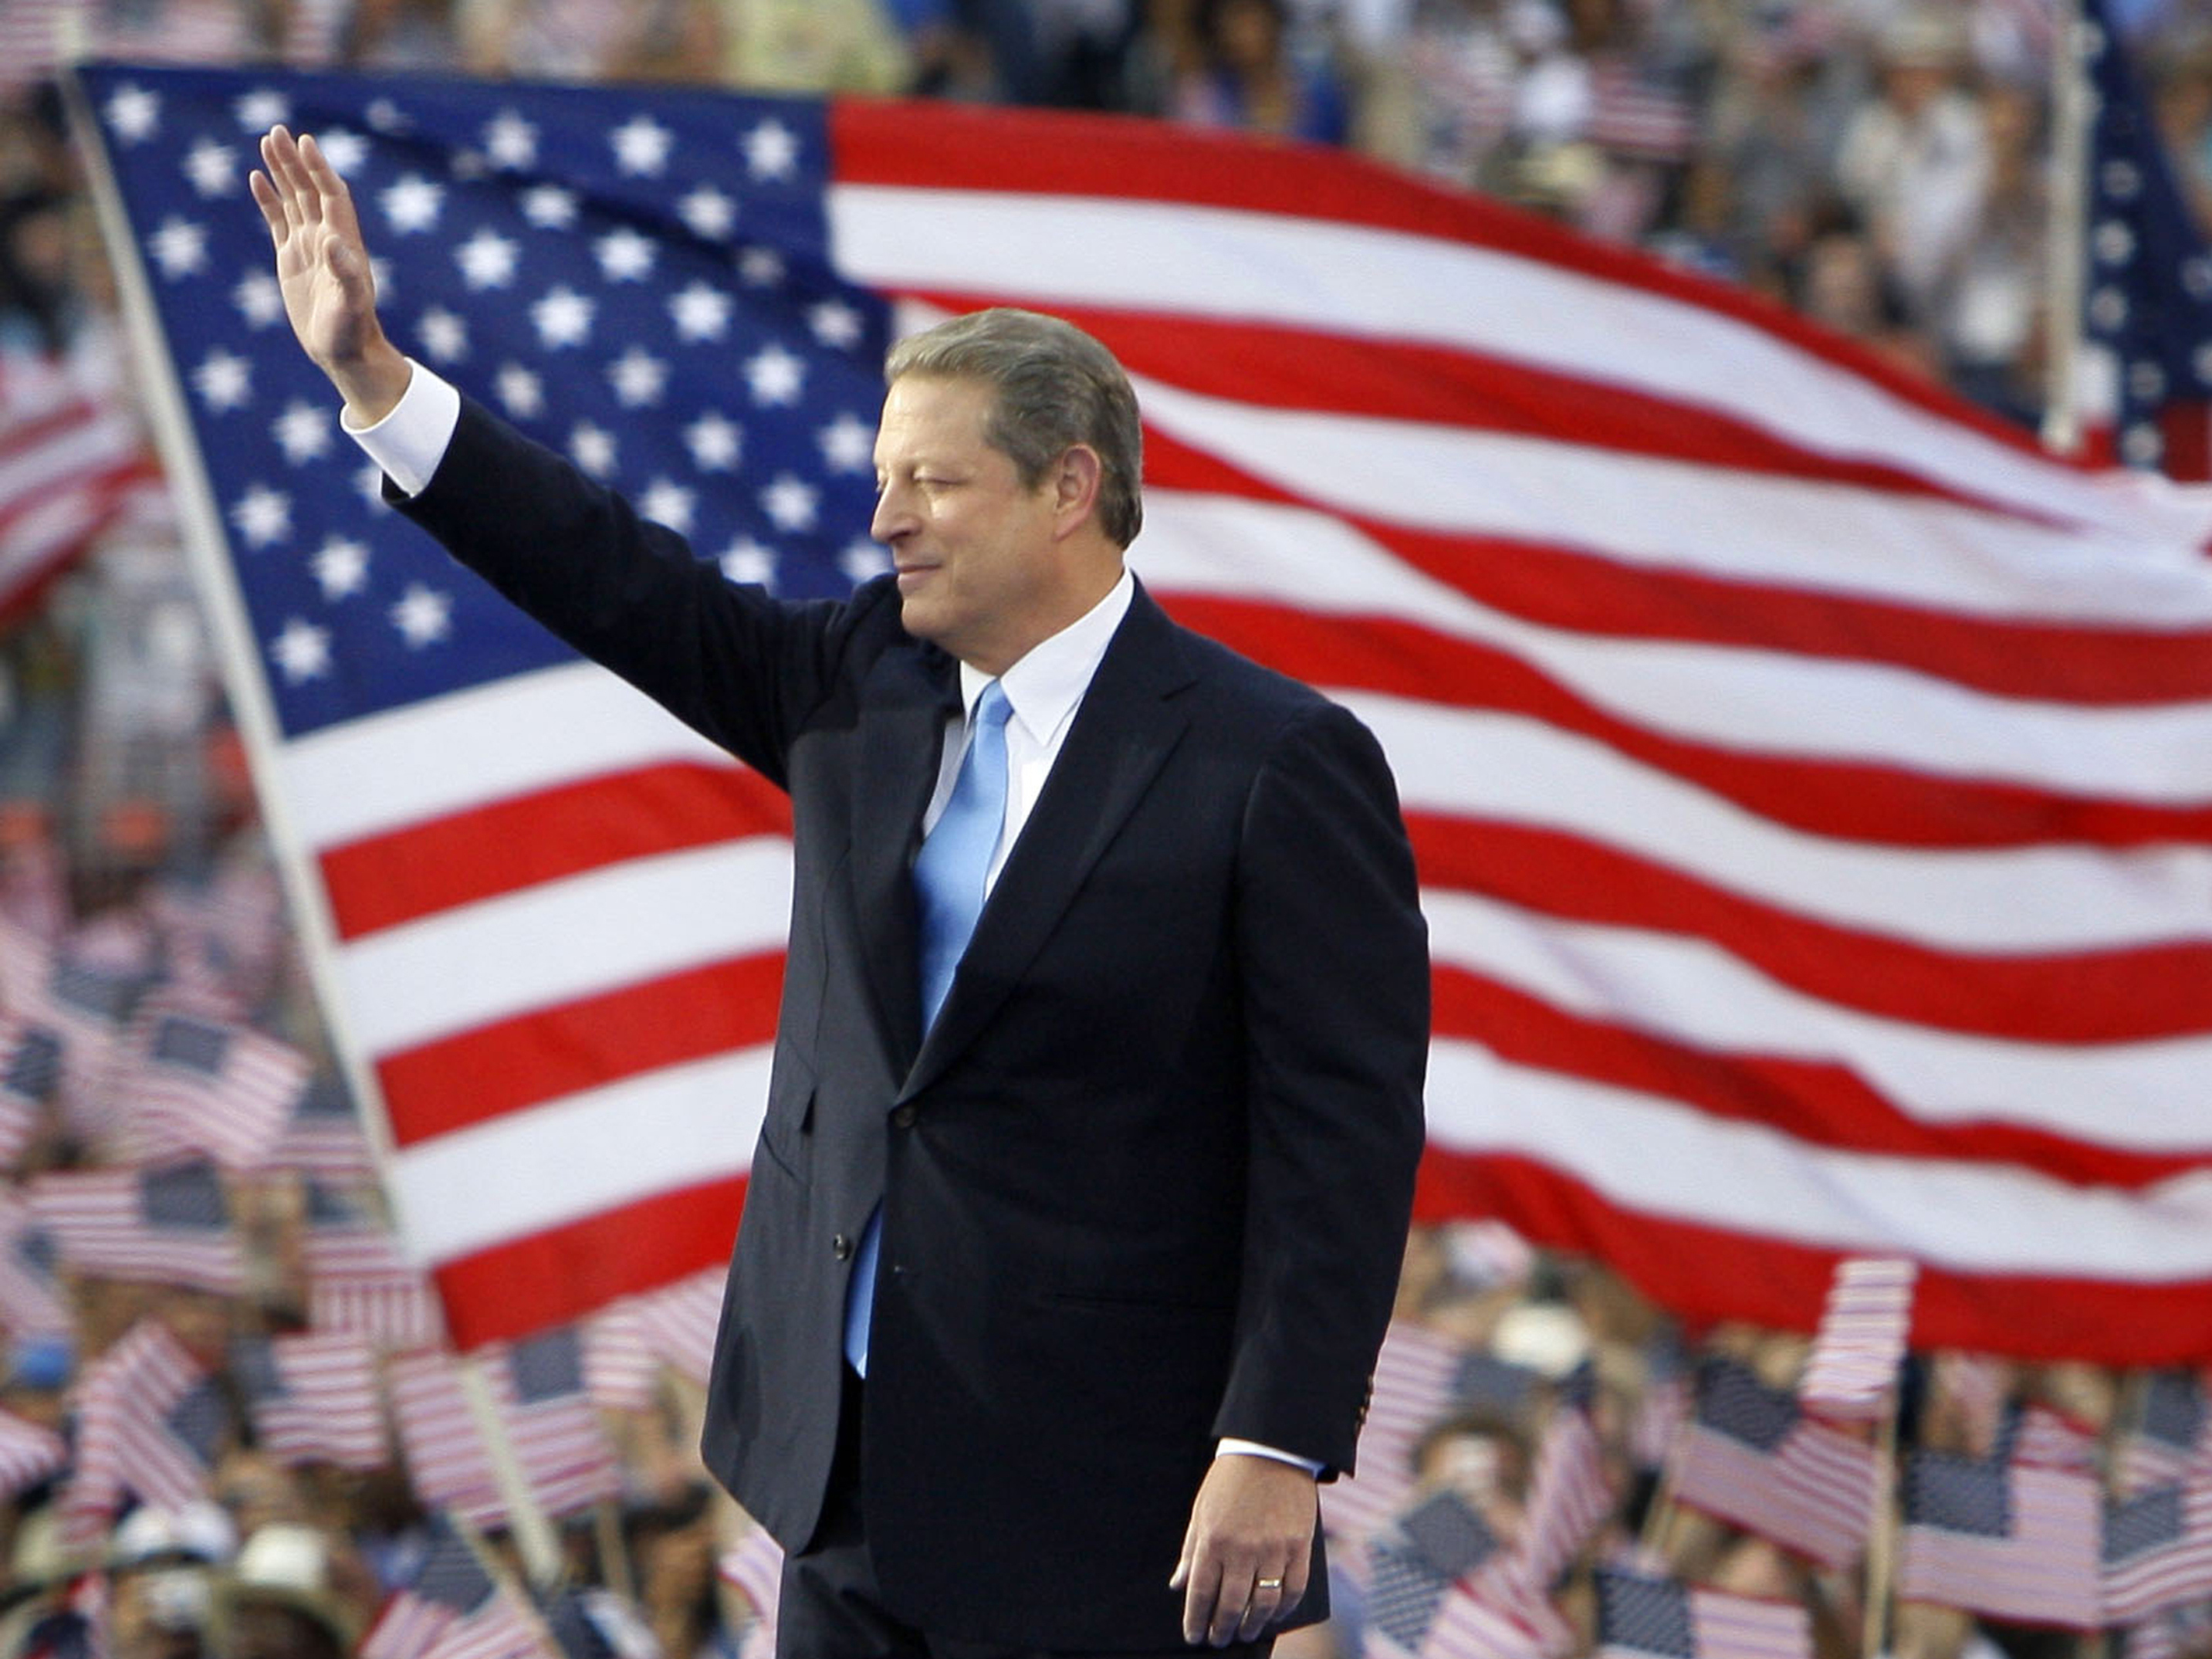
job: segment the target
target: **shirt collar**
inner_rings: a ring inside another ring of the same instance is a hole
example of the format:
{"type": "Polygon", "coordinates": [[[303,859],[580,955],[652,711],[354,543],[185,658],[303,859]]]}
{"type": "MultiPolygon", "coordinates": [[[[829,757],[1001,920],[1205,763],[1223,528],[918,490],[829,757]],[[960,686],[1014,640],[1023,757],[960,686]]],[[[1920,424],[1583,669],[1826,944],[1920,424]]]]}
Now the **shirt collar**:
{"type": "MultiPolygon", "coordinates": [[[[999,677],[1015,717],[1036,742],[1048,744],[1082,698],[1133,598],[1133,578],[1126,568],[1111,590],[1084,616],[1034,647],[999,677]]],[[[963,662],[958,671],[964,715],[972,717],[975,702],[994,677],[963,662]]]]}

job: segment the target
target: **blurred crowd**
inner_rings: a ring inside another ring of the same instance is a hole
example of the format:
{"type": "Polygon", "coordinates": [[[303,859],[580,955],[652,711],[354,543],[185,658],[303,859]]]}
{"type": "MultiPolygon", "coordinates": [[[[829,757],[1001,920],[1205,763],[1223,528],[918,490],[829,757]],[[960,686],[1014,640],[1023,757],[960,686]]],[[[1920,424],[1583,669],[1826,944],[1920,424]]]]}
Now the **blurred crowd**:
{"type": "MultiPolygon", "coordinates": [[[[1133,112],[1351,147],[1441,181],[1502,197],[1769,295],[2008,416],[2032,421],[2042,397],[2044,240],[2055,0],[9,0],[0,36],[0,344],[61,340],[100,301],[97,258],[55,114],[36,73],[64,41],[114,56],[562,78],[631,77],[790,91],[830,89],[1133,112]]],[[[2114,0],[2175,155],[2200,203],[2212,203],[2212,9],[2198,0],[2114,0]]]]}
{"type": "MultiPolygon", "coordinates": [[[[773,1555],[708,1486],[691,1450],[702,1357],[601,1329],[584,1334],[581,1387],[612,1472],[556,1516],[559,1589],[498,1589],[529,1576],[495,1498],[461,1503],[400,1420],[391,1378],[427,1339],[318,1289],[308,1237],[334,1195],[373,1233],[378,1199],[365,1171],[289,1138],[328,1057],[255,831],[251,798],[157,489],[116,512],[94,555],[0,617],[0,1659],[37,1653],[261,1659],[368,1650],[453,1537],[544,1652],[695,1659],[761,1651],[773,1555]],[[70,1201],[71,1179],[149,1170],[209,1170],[237,1257],[235,1279],[107,1255],[70,1201]],[[320,1335],[356,1343],[370,1371],[374,1451],[340,1462],[254,1409],[268,1342],[320,1335]],[[275,1044],[295,1058],[299,1087],[242,1132],[217,1109],[205,1121],[147,1083],[162,1017],[275,1044]],[[210,1414],[179,1438],[186,1477],[157,1495],[87,1464],[93,1447],[128,1430],[103,1364],[170,1348],[210,1414]],[[95,1022],[57,988],[120,987],[95,1022]],[[49,1311],[9,1284],[29,1263],[49,1311]]],[[[137,58],[856,91],[1132,112],[1352,148],[1449,185],[1488,193],[1767,295],[2017,422],[2040,413],[2053,0],[5,0],[0,6],[0,448],[72,398],[127,396],[112,286],[50,66],[64,48],[137,58]]],[[[1699,1357],[1727,1353],[1786,1389],[1804,1341],[1747,1330],[1685,1334],[1601,1267],[1543,1256],[1493,1225],[1424,1229],[1413,1242],[1393,1352],[1446,1354],[1449,1382],[1378,1405],[1360,1497],[1331,1496],[1340,1617],[1284,1647],[1304,1659],[1382,1652],[1370,1543],[1436,1492],[1452,1492],[1508,1547],[1571,1378],[1598,1431],[1609,1505],[1559,1597],[1576,1649],[1594,1639],[1588,1564],[1600,1559],[1807,1607],[1818,1659],[1846,1659],[1865,1642],[1862,1583],[1671,1498],[1665,1476],[1699,1357]]],[[[1905,1442],[1988,1453],[2008,1407],[2034,1403],[2078,1425],[2116,1481],[2140,1383],[2076,1366],[2021,1370],[1956,1356],[1915,1362],[1904,1401],[1905,1442]]],[[[2212,222],[2212,3],[2114,0],[2189,190],[2212,222]]],[[[1917,1601],[1899,1608],[1887,1646],[1902,1659],[2030,1658],[2075,1638],[1917,1601]]],[[[2212,1652],[2210,1603],[2138,1632],[2146,1656],[2212,1652]]]]}

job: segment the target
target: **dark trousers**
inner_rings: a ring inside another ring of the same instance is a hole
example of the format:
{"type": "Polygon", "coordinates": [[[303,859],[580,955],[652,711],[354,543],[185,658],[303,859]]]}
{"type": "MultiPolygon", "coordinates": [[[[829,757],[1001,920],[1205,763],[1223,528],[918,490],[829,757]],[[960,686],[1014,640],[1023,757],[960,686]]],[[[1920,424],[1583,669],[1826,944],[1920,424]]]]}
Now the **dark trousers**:
{"type": "MultiPolygon", "coordinates": [[[[900,1621],[882,1606],[866,1543],[859,1475],[860,1416],[864,1383],[847,1367],[833,1468],[821,1522],[808,1549],[787,1557],[781,1578],[775,1659],[1085,1659],[1081,1656],[934,1636],[900,1621]]],[[[1188,1659],[1194,1654],[1220,1655],[1222,1659],[1269,1659],[1273,1639],[1218,1649],[1177,1648],[1156,1659],[1188,1659]]],[[[1155,1659],[1152,1655],[1127,1653],[1110,1659],[1155,1659]]]]}

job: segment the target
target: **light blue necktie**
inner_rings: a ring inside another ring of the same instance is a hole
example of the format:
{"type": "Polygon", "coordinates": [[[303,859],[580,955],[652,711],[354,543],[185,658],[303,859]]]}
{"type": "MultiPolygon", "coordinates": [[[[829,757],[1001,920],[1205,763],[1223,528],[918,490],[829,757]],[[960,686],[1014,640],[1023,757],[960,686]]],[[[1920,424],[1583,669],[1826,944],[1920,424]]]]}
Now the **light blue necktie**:
{"type": "MultiPolygon", "coordinates": [[[[1007,799],[1008,767],[1005,731],[1012,709],[1000,683],[994,679],[985,687],[974,708],[972,736],[949,798],[916,856],[912,873],[918,906],[921,1005],[925,1034],[938,1016],[984,904],[987,877],[1004,827],[1007,799]]],[[[879,1205],[866,1223],[848,1284],[844,1321],[844,1354],[857,1373],[866,1375],[873,1291],[879,1253],[881,1216],[879,1205]]]]}

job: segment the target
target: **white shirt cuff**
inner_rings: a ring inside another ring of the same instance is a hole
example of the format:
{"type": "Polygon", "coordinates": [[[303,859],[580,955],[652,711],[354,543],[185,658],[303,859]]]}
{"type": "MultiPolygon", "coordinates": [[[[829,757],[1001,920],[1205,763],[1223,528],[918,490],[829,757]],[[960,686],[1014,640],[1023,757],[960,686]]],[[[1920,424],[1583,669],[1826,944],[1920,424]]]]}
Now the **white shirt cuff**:
{"type": "Polygon", "coordinates": [[[1236,1455],[1259,1456],[1289,1464],[1300,1468],[1310,1475],[1318,1477],[1324,1467],[1321,1463],[1283,1450],[1260,1443],[1231,1437],[1224,1437],[1218,1443],[1216,1456],[1236,1455]]]}
{"type": "Polygon", "coordinates": [[[382,419],[366,428],[354,428],[341,410],[340,425],[405,495],[415,496],[428,485],[450,443],[459,419],[460,403],[459,392],[437,374],[410,357],[410,379],[399,401],[382,419]]]}

